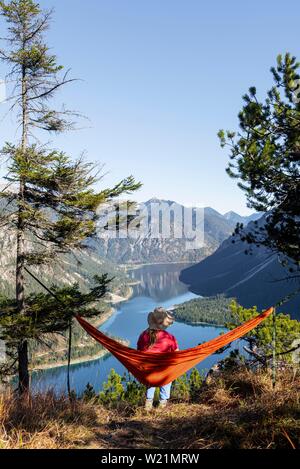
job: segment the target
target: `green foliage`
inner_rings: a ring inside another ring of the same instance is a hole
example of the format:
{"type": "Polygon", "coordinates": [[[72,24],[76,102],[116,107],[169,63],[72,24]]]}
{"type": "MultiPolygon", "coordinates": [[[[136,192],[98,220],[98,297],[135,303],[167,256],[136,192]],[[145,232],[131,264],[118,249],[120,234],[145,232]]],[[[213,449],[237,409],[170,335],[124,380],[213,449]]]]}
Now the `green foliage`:
{"type": "MultiPolygon", "coordinates": [[[[300,338],[300,322],[292,319],[286,314],[280,313],[276,315],[275,325],[276,333],[276,355],[282,355],[282,359],[286,361],[291,361],[291,353],[285,353],[293,348],[293,342],[300,338]]],[[[257,347],[259,352],[262,356],[271,358],[272,354],[273,321],[273,317],[270,316],[257,327],[244,336],[243,339],[248,341],[250,344],[250,348],[257,347]]],[[[232,315],[237,321],[226,324],[229,329],[233,329],[238,325],[258,315],[256,307],[247,309],[239,305],[234,301],[232,301],[231,306],[232,315]]]]}
{"type": "Polygon", "coordinates": [[[21,199],[18,194],[6,189],[0,192],[0,197],[7,203],[6,207],[2,212],[2,218],[6,223],[7,228],[13,231],[18,229],[21,216],[24,236],[27,236],[30,241],[24,255],[24,260],[30,265],[38,265],[53,261],[54,256],[75,248],[85,248],[84,242],[87,238],[96,234],[98,220],[101,213],[101,205],[111,202],[119,193],[136,190],[140,186],[130,177],[124,180],[112,189],[105,189],[100,192],[95,192],[93,186],[97,181],[97,177],[93,175],[94,166],[80,158],[74,161],[67,155],[53,151],[48,151],[44,148],[38,148],[36,144],[28,147],[25,152],[17,146],[7,143],[2,150],[2,156],[9,160],[7,180],[16,185],[24,180],[25,190],[21,199]]]}
{"type": "Polygon", "coordinates": [[[196,400],[199,395],[200,390],[203,383],[203,377],[198,370],[194,367],[189,374],[186,373],[175,380],[172,385],[171,392],[171,399],[178,401],[192,401],[196,400]]]}
{"type": "Polygon", "coordinates": [[[186,373],[179,377],[173,382],[171,390],[171,396],[176,400],[181,400],[188,401],[189,399],[189,387],[188,376],[186,373]]]}
{"type": "MultiPolygon", "coordinates": [[[[140,406],[144,404],[146,393],[146,386],[133,379],[129,373],[125,373],[122,378],[114,369],[112,369],[107,380],[103,385],[103,390],[97,395],[89,382],[83,395],[83,399],[93,399],[94,401],[110,407],[115,407],[122,403],[128,404],[132,407],[140,406]]],[[[171,390],[171,399],[178,401],[193,401],[197,399],[204,379],[196,368],[188,374],[184,374],[173,382],[171,390]]],[[[158,400],[159,396],[159,388],[157,388],[155,392],[154,400],[158,400]]]]}
{"type": "Polygon", "coordinates": [[[214,297],[200,298],[193,299],[178,305],[174,311],[174,315],[177,321],[181,321],[186,323],[193,324],[204,323],[221,326],[232,319],[232,314],[230,308],[230,306],[232,299],[226,297],[222,295],[218,295],[214,297]]]}
{"type": "Polygon", "coordinates": [[[132,406],[135,406],[143,404],[144,402],[146,387],[140,383],[133,379],[127,380],[126,375],[123,378],[123,382],[125,382],[125,385],[124,400],[132,406]]]}
{"type": "MultiPolygon", "coordinates": [[[[1,365],[0,370],[1,380],[7,375],[15,374],[16,353],[20,337],[25,337],[29,342],[29,358],[32,366],[66,362],[68,357],[67,339],[68,335],[67,329],[73,317],[77,314],[91,318],[96,317],[98,321],[102,314],[107,313],[109,306],[103,299],[109,280],[106,275],[94,278],[95,284],[83,294],[77,284],[67,287],[59,288],[55,285],[51,287],[58,299],[46,293],[42,292],[31,293],[28,298],[25,315],[21,315],[18,311],[16,301],[0,295],[0,338],[6,342],[7,362],[1,365]]],[[[105,352],[102,346],[90,338],[75,321],[72,328],[72,342],[71,359],[77,359],[83,357],[93,357],[105,352]]]]}
{"type": "Polygon", "coordinates": [[[122,377],[116,373],[114,369],[112,369],[108,377],[107,382],[103,384],[103,390],[99,394],[99,401],[104,404],[109,404],[107,403],[113,404],[119,401],[124,399],[124,388],[122,382],[122,377]]]}
{"type": "MultiPolygon", "coordinates": [[[[107,380],[103,385],[103,390],[99,394],[97,399],[99,403],[109,406],[115,406],[121,402],[126,402],[133,406],[141,405],[145,396],[146,388],[145,386],[130,378],[129,374],[126,374],[122,377],[116,373],[114,369],[111,369],[110,373],[107,380]]],[[[84,397],[88,396],[84,392],[84,397]]]]}
{"type": "Polygon", "coordinates": [[[64,75],[60,74],[62,67],[56,64],[56,58],[44,43],[44,33],[48,28],[52,12],[44,12],[36,2],[29,0],[15,0],[0,3],[0,12],[8,23],[7,50],[0,50],[0,57],[11,70],[10,77],[16,83],[12,100],[21,123],[22,133],[21,142],[5,144],[1,152],[2,158],[7,165],[7,174],[5,178],[9,183],[0,193],[3,204],[0,221],[8,232],[18,233],[19,270],[24,265],[39,265],[52,262],[60,253],[67,253],[76,248],[84,249],[86,238],[95,235],[102,205],[110,203],[118,196],[134,192],[141,186],[130,176],[117,183],[114,187],[104,189],[98,193],[93,187],[99,179],[99,174],[94,165],[84,161],[82,157],[75,159],[63,152],[51,149],[46,145],[39,145],[32,139],[35,129],[53,130],[61,132],[69,128],[70,112],[65,110],[58,112],[49,108],[49,101],[60,88],[71,81],[64,75]],[[11,187],[20,187],[18,192],[11,187]],[[26,248],[23,241],[26,237],[26,248]]]}
{"type": "MultiPolygon", "coordinates": [[[[111,280],[108,291],[116,293],[122,296],[127,296],[129,291],[128,282],[128,278],[122,269],[117,266],[106,259],[100,259],[98,255],[94,255],[94,251],[84,250],[76,250],[71,253],[67,253],[60,256],[55,262],[47,266],[43,265],[38,268],[34,271],[44,284],[50,287],[58,284],[61,286],[76,282],[81,292],[87,292],[89,288],[93,283],[93,279],[95,275],[101,276],[106,273],[111,280]]],[[[15,293],[15,287],[13,279],[14,272],[13,271],[14,256],[13,249],[15,243],[0,236],[0,251],[2,250],[1,260],[3,261],[3,269],[5,269],[6,277],[0,275],[0,291],[2,295],[11,298],[15,293]]],[[[26,274],[26,286],[27,294],[40,292],[44,293],[46,291],[30,276],[26,274]]]]}
{"type": "Polygon", "coordinates": [[[66,330],[72,318],[77,314],[88,317],[99,316],[99,308],[95,305],[105,295],[109,281],[106,274],[101,277],[95,277],[95,286],[86,293],[82,293],[76,284],[69,287],[58,288],[57,286],[52,286],[52,290],[55,294],[56,298],[49,294],[44,292],[36,293],[32,293],[28,296],[26,306],[26,314],[19,314],[16,300],[0,297],[0,323],[2,330],[2,337],[6,342],[11,343],[18,341],[19,337],[24,337],[34,339],[38,339],[41,333],[53,333],[66,330]]]}
{"type": "Polygon", "coordinates": [[[94,400],[96,397],[96,393],[93,387],[90,383],[87,383],[83,396],[83,399],[86,400],[94,400]]]}
{"type": "Polygon", "coordinates": [[[259,100],[255,87],[251,87],[248,94],[243,97],[245,103],[239,114],[239,132],[232,132],[221,130],[219,134],[220,142],[223,148],[226,144],[230,149],[230,160],[227,171],[230,176],[239,180],[238,186],[246,193],[248,206],[259,212],[268,212],[265,228],[260,227],[257,223],[251,233],[245,233],[242,225],[237,225],[236,234],[251,245],[265,246],[281,254],[281,262],[285,264],[292,260],[295,266],[288,267],[292,270],[299,270],[300,256],[300,217],[300,179],[299,174],[300,150],[300,127],[299,72],[299,63],[288,52],[284,57],[278,56],[276,66],[271,69],[274,84],[263,101],[259,100]]]}
{"type": "Polygon", "coordinates": [[[195,367],[191,372],[189,376],[188,383],[189,381],[189,390],[190,398],[191,400],[195,400],[199,394],[200,389],[203,383],[203,377],[200,373],[195,367]]]}

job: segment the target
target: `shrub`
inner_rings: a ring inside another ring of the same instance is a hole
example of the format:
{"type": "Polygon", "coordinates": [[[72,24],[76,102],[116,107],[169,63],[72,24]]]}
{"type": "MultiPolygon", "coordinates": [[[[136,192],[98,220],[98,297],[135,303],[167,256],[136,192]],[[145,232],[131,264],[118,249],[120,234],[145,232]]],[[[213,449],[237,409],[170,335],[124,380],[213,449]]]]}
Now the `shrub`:
{"type": "MultiPolygon", "coordinates": [[[[103,389],[97,395],[92,386],[88,383],[84,392],[83,397],[84,400],[93,400],[103,405],[110,407],[117,406],[121,401],[133,407],[142,406],[144,403],[146,391],[146,386],[136,381],[128,372],[121,376],[112,368],[107,380],[103,385],[103,389]]],[[[171,390],[171,399],[177,401],[194,401],[198,395],[203,382],[203,378],[198,370],[194,368],[189,375],[185,374],[174,381],[171,390]]],[[[157,387],[155,394],[154,400],[158,400],[159,396],[159,390],[157,387]]]]}

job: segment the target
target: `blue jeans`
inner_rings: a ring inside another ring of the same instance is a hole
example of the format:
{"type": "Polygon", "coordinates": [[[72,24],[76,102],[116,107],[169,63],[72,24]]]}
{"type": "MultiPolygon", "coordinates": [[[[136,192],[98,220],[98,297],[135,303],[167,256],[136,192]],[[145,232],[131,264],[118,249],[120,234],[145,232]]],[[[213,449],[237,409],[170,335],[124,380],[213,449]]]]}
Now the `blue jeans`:
{"type": "MultiPolygon", "coordinates": [[[[168,400],[170,397],[171,387],[172,383],[170,383],[166,385],[160,387],[160,392],[159,396],[160,400],[168,400]]],[[[149,387],[148,389],[147,387],[146,397],[147,399],[151,399],[153,400],[155,392],[156,387],[149,387]]]]}

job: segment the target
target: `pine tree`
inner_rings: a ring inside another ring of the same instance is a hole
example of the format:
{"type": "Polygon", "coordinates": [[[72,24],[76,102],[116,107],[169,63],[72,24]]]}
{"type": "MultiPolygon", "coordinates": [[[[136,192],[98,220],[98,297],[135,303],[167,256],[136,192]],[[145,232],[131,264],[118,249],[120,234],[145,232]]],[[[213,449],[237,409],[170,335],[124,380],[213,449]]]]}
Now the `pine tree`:
{"type": "Polygon", "coordinates": [[[239,131],[235,132],[220,130],[219,136],[222,147],[229,146],[230,150],[230,160],[227,171],[230,176],[239,180],[238,186],[246,193],[248,207],[260,212],[267,212],[265,227],[260,226],[257,222],[251,232],[244,230],[243,225],[238,225],[235,234],[243,241],[265,247],[278,254],[280,261],[290,269],[288,277],[299,277],[300,257],[300,141],[300,88],[299,63],[288,52],[284,57],[278,56],[276,66],[271,68],[274,83],[264,100],[259,100],[256,88],[252,86],[243,98],[245,103],[239,114],[239,131]]]}
{"type": "Polygon", "coordinates": [[[99,396],[100,402],[104,404],[113,404],[120,401],[124,400],[124,396],[125,392],[122,382],[122,377],[113,369],[111,369],[106,382],[103,385],[103,391],[100,391],[99,396]]]}
{"type": "MultiPolygon", "coordinates": [[[[14,83],[12,95],[7,99],[11,104],[10,110],[17,118],[18,128],[21,132],[20,139],[14,143],[7,142],[1,150],[2,160],[7,162],[6,187],[0,191],[3,208],[0,222],[4,230],[15,232],[16,252],[16,312],[20,323],[25,322],[30,311],[27,307],[24,274],[25,267],[40,265],[53,261],[57,255],[80,247],[86,238],[95,234],[98,207],[122,194],[134,192],[140,185],[130,176],[112,188],[97,193],[93,188],[98,176],[94,167],[82,158],[74,160],[68,155],[40,143],[41,130],[56,134],[73,128],[74,114],[63,108],[59,110],[50,107],[50,101],[63,86],[73,81],[64,70],[62,66],[57,64],[56,56],[51,54],[44,37],[51,18],[52,11],[42,11],[38,3],[31,0],[13,0],[8,2],[0,1],[0,11],[8,26],[7,46],[0,50],[0,57],[9,69],[7,80],[14,83]]],[[[28,360],[28,339],[20,334],[18,346],[18,368],[20,393],[29,389],[28,360]]]]}
{"type": "MultiPolygon", "coordinates": [[[[300,338],[300,324],[298,320],[292,319],[286,314],[281,313],[276,315],[276,356],[287,362],[292,360],[292,352],[299,349],[298,342],[300,338]]],[[[257,327],[251,331],[242,338],[248,345],[247,350],[254,359],[258,359],[261,363],[266,364],[272,360],[272,351],[273,321],[273,317],[269,317],[257,327]],[[257,354],[253,351],[257,347],[257,354]]],[[[228,329],[233,329],[238,325],[243,323],[259,314],[256,307],[249,308],[245,308],[233,300],[230,306],[232,316],[235,320],[225,324],[228,329]]]]}

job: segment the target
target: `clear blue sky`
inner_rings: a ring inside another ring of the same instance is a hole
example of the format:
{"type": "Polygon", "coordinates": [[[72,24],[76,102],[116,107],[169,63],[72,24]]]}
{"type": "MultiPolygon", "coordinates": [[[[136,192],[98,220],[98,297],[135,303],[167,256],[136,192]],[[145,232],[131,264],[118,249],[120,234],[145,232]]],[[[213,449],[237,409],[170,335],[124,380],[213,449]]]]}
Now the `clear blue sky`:
{"type": "MultiPolygon", "coordinates": [[[[40,4],[45,7],[55,6],[54,22],[48,34],[49,42],[62,64],[72,69],[72,75],[83,80],[66,88],[60,98],[71,108],[81,112],[90,118],[88,128],[54,139],[54,145],[77,157],[84,149],[90,160],[105,163],[108,173],[103,183],[108,186],[131,173],[145,185],[136,195],[137,201],[156,196],[188,204],[210,205],[221,212],[234,210],[243,214],[248,212],[243,194],[225,173],[228,156],[220,147],[216,134],[220,128],[237,129],[237,115],[242,103],[241,96],[254,84],[262,97],[271,84],[270,68],[275,62],[277,54],[289,51],[300,59],[299,38],[300,3],[292,0],[281,1],[273,0],[244,2],[232,0],[207,2],[196,0],[41,0],[40,4]]],[[[1,140],[10,138],[14,121],[1,122],[1,140]]]]}

